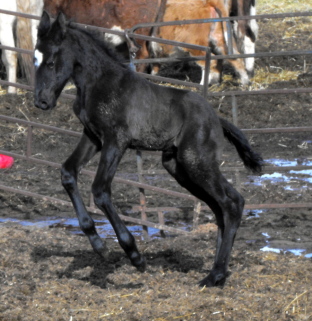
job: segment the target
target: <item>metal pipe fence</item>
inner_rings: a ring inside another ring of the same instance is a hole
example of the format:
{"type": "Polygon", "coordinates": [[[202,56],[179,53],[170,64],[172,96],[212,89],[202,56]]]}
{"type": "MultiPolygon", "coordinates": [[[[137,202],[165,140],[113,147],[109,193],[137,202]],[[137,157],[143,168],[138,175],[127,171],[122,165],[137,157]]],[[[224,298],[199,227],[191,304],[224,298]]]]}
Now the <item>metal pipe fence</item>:
{"type": "MultiPolygon", "coordinates": [[[[143,170],[141,154],[139,150],[137,156],[139,181],[128,180],[118,177],[114,177],[114,183],[128,185],[138,188],[140,192],[139,204],[132,207],[132,210],[141,212],[141,219],[134,218],[123,215],[119,215],[123,220],[132,223],[144,226],[145,236],[148,238],[147,227],[157,228],[162,231],[166,231],[178,233],[185,233],[187,231],[164,225],[164,212],[172,211],[180,211],[184,209],[180,207],[156,207],[150,208],[146,206],[145,191],[150,191],[169,196],[185,199],[194,202],[194,207],[188,209],[193,211],[193,228],[197,228],[198,217],[202,210],[209,210],[208,206],[201,206],[199,201],[193,196],[188,194],[157,187],[144,183],[143,175],[149,173],[143,170]],[[157,212],[159,223],[154,223],[147,220],[146,212],[157,212]]],[[[61,167],[60,163],[53,162],[36,158],[32,156],[33,135],[33,129],[36,128],[71,136],[80,137],[80,133],[60,128],[11,117],[0,115],[0,121],[15,123],[22,125],[27,126],[27,134],[25,144],[26,149],[24,154],[20,154],[0,149],[0,154],[5,154],[13,157],[17,159],[25,160],[32,163],[57,168],[61,167]]],[[[59,204],[71,206],[71,203],[60,199],[45,196],[35,193],[6,186],[0,184],[0,189],[10,192],[37,198],[59,204]]],[[[265,204],[247,204],[244,209],[261,209],[284,208],[305,208],[312,207],[312,203],[292,203],[284,204],[269,203],[265,204]]],[[[287,132],[312,131],[312,128],[306,128],[295,127],[291,128],[266,128],[252,129],[242,130],[245,132],[262,133],[261,134],[276,132],[287,132]]],[[[266,172],[273,171],[278,171],[301,170],[312,169],[312,166],[299,165],[301,166],[290,166],[284,167],[266,166],[266,172]]],[[[242,167],[222,167],[223,171],[235,172],[238,176],[237,180],[240,181],[239,172],[246,170],[242,167]]],[[[101,214],[103,213],[95,208],[93,202],[91,194],[90,197],[90,203],[86,210],[94,213],[101,214]]],[[[83,169],[81,173],[93,177],[95,176],[95,172],[83,169]]]]}
{"type": "MultiPolygon", "coordinates": [[[[209,210],[207,206],[203,206],[194,196],[187,194],[153,186],[145,183],[143,178],[146,173],[143,168],[141,152],[137,151],[137,160],[138,181],[128,180],[118,177],[113,178],[115,183],[129,185],[139,189],[140,193],[138,205],[133,206],[132,210],[141,212],[141,219],[120,215],[122,219],[128,222],[144,226],[144,233],[147,238],[147,227],[157,228],[162,231],[168,231],[176,233],[187,233],[186,231],[165,225],[164,213],[168,211],[181,211],[182,207],[147,207],[145,194],[147,190],[165,195],[190,200],[194,205],[188,209],[193,211],[193,228],[197,227],[199,214],[204,210],[209,210]],[[151,212],[158,213],[158,223],[148,222],[146,213],[151,212]]],[[[137,29],[155,26],[163,26],[172,24],[208,23],[214,21],[231,21],[239,19],[276,19],[292,17],[301,17],[312,16],[312,12],[263,15],[247,17],[232,17],[213,19],[191,20],[161,23],[135,25],[128,33],[130,37],[141,40],[158,42],[198,49],[206,52],[206,56],[177,59],[167,58],[133,60],[134,63],[149,63],[187,60],[205,60],[208,67],[210,59],[229,59],[252,57],[258,58],[267,57],[306,55],[311,55],[312,51],[306,50],[249,54],[242,54],[210,57],[210,50],[205,47],[171,41],[153,37],[144,36],[136,33],[137,29]]],[[[268,90],[238,91],[218,92],[214,93],[208,91],[207,80],[205,86],[194,83],[145,74],[141,75],[155,81],[162,81],[196,88],[202,91],[204,96],[213,97],[230,96],[232,100],[232,110],[233,120],[237,125],[237,109],[236,96],[256,95],[312,93],[312,88],[272,89],[268,90]]],[[[26,126],[28,131],[25,143],[25,154],[20,154],[0,149],[0,153],[4,154],[33,163],[59,168],[62,164],[36,158],[32,155],[33,133],[34,128],[55,132],[64,135],[79,137],[80,133],[42,124],[0,115],[0,121],[16,123],[26,126]]],[[[263,128],[243,129],[244,132],[252,134],[311,132],[312,127],[288,127],[286,128],[263,128]]],[[[0,184],[0,189],[12,193],[16,193],[64,205],[71,205],[71,203],[63,200],[34,193],[14,188],[0,184]]],[[[276,203],[266,204],[247,204],[244,209],[297,208],[307,208],[312,207],[312,203],[296,203],[280,204],[276,203]]],[[[312,166],[305,166],[301,165],[284,167],[266,166],[265,171],[280,171],[312,169],[312,166]]],[[[222,167],[223,171],[234,172],[238,182],[242,181],[239,173],[245,169],[241,167],[222,167]]],[[[36,16],[8,11],[0,9],[0,14],[11,14],[31,19],[41,19],[36,16]]],[[[32,91],[33,87],[27,85],[12,83],[0,79],[0,84],[14,86],[27,90],[32,91]]],[[[19,53],[33,55],[32,51],[0,45],[1,50],[13,50],[19,53]]],[[[124,36],[124,32],[91,26],[85,28],[101,30],[99,31],[124,36]]],[[[87,207],[88,211],[101,214],[99,210],[94,207],[92,197],[90,197],[90,203],[87,207]]],[[[96,173],[83,169],[82,173],[93,177],[96,173]]],[[[61,94],[66,98],[72,99],[75,95],[61,94]]]]}

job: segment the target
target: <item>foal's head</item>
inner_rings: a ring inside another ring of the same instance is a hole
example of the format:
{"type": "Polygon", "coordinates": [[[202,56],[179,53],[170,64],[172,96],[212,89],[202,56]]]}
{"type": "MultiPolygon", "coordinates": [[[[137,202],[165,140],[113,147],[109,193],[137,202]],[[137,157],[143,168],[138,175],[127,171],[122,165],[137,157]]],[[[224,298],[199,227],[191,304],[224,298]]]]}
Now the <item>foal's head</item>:
{"type": "Polygon", "coordinates": [[[66,83],[72,74],[74,66],[74,58],[66,46],[66,41],[65,41],[67,29],[65,22],[65,18],[63,14],[59,14],[56,20],[51,24],[49,15],[44,11],[42,15],[38,29],[38,36],[34,58],[34,64],[36,68],[35,99],[35,103],[36,107],[46,110],[54,107],[59,96],[66,83]]]}
{"type": "Polygon", "coordinates": [[[86,30],[66,23],[64,15],[60,13],[55,21],[51,24],[49,14],[44,11],[42,15],[38,29],[38,36],[35,51],[34,62],[36,69],[35,100],[36,107],[46,110],[54,107],[59,96],[67,81],[72,77],[76,85],[81,85],[81,83],[88,83],[92,88],[92,84],[105,76],[111,75],[108,83],[113,83],[113,77],[122,74],[124,70],[128,69],[112,47],[112,46],[101,39],[98,34],[86,30]]]}

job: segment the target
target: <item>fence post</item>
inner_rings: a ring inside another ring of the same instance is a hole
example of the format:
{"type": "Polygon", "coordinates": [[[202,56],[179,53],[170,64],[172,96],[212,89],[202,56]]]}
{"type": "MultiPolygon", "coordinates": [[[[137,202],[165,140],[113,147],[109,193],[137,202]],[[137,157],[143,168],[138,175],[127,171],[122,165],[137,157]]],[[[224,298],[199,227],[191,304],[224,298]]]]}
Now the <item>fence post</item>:
{"type": "MultiPolygon", "coordinates": [[[[162,211],[158,211],[157,213],[158,215],[158,219],[159,223],[163,226],[165,225],[164,217],[164,213],[162,211]]],[[[165,232],[164,230],[160,230],[160,233],[161,237],[165,238],[166,236],[165,232]]]]}
{"type": "Polygon", "coordinates": [[[208,47],[206,47],[205,62],[204,80],[203,89],[202,94],[205,99],[207,99],[208,91],[208,82],[210,70],[211,52],[210,48],[208,47]]]}
{"type": "Polygon", "coordinates": [[[32,132],[33,128],[30,124],[27,128],[27,139],[26,156],[28,158],[30,158],[32,153],[32,132]]]}
{"type": "Polygon", "coordinates": [[[241,192],[241,175],[239,170],[236,170],[235,173],[235,177],[236,183],[235,181],[236,188],[238,192],[241,192]]]}
{"type": "MultiPolygon", "coordinates": [[[[145,210],[146,208],[146,200],[145,191],[143,188],[139,188],[140,198],[141,214],[141,218],[143,221],[147,221],[147,215],[145,210]]],[[[138,177],[140,183],[144,183],[143,172],[142,152],[138,150],[136,152],[137,163],[138,177]]],[[[143,237],[145,240],[149,240],[148,227],[144,225],[142,225],[143,231],[143,237]]]]}
{"type": "Polygon", "coordinates": [[[89,207],[93,209],[95,209],[95,206],[93,194],[94,193],[90,192],[89,207]]]}
{"type": "Polygon", "coordinates": [[[236,97],[233,93],[231,96],[232,106],[232,112],[233,122],[235,126],[238,126],[238,121],[237,106],[237,102],[236,97]]]}
{"type": "Polygon", "coordinates": [[[201,202],[199,200],[195,200],[194,204],[193,221],[193,226],[192,230],[193,230],[197,229],[198,225],[199,217],[201,210],[201,202]]]}
{"type": "Polygon", "coordinates": [[[232,28],[231,23],[228,19],[226,22],[227,30],[228,47],[228,53],[229,55],[233,54],[233,50],[232,33],[232,28]]]}

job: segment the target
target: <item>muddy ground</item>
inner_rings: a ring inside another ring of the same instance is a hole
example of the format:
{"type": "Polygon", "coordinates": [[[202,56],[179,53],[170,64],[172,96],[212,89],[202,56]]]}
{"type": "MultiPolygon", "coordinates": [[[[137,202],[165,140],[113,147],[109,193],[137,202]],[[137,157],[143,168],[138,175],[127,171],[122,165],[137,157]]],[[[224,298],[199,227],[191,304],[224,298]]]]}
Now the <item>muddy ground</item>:
{"type": "MultiPolygon", "coordinates": [[[[0,320],[186,320],[312,320],[312,263],[309,255],[312,251],[312,208],[278,209],[244,212],[243,221],[237,236],[229,269],[231,273],[224,288],[201,289],[196,285],[209,271],[213,261],[216,233],[212,213],[203,211],[200,217],[200,227],[185,237],[169,234],[163,239],[156,233],[149,242],[143,240],[140,231],[136,236],[139,249],[146,255],[148,265],[146,273],[139,273],[131,265],[111,233],[106,239],[111,252],[106,261],[94,254],[86,238],[76,234],[62,224],[51,224],[49,228],[25,225],[36,220],[75,217],[72,208],[0,190],[0,219],[15,218],[27,223],[23,226],[13,222],[2,221],[0,231],[0,320]],[[282,250],[278,253],[261,251],[266,246],[282,250]],[[295,255],[288,250],[303,249],[302,256],[295,255]]],[[[238,98],[238,125],[242,128],[311,126],[312,113],[311,94],[257,96],[238,98]]],[[[259,182],[259,178],[246,172],[241,177],[241,191],[248,204],[279,203],[311,203],[312,185],[309,175],[284,173],[289,180],[259,182]]],[[[56,110],[45,112],[34,109],[32,93],[21,93],[17,96],[0,95],[1,114],[77,131],[82,129],[71,110],[71,100],[61,99],[56,110]]],[[[291,160],[304,165],[312,161],[311,131],[279,134],[248,135],[252,145],[269,162],[273,159],[291,160]]],[[[0,171],[0,180],[2,184],[68,200],[60,183],[59,170],[16,160],[13,168],[0,171]]],[[[294,79],[263,84],[268,89],[312,87],[311,57],[287,57],[257,60],[257,69],[264,68],[277,76],[285,69],[299,73],[294,79]]],[[[294,27],[294,22],[286,22],[273,31],[267,21],[260,24],[260,35],[256,51],[304,49],[311,48],[311,35],[298,30],[290,38],[285,34],[294,27]]],[[[35,129],[32,153],[38,158],[62,163],[77,144],[77,138],[35,129]]],[[[190,230],[192,226],[192,202],[147,192],[147,206],[182,206],[189,209],[165,214],[166,224],[174,226],[178,224],[190,230]]],[[[0,149],[20,153],[25,152],[26,126],[0,121],[0,149]]],[[[130,209],[139,202],[138,190],[125,185],[113,184],[113,198],[117,208],[124,215],[138,215],[130,209]]],[[[137,180],[135,154],[128,152],[121,164],[116,176],[137,180]]],[[[165,173],[144,175],[147,183],[154,185],[182,191],[165,173]]],[[[231,120],[231,101],[225,98],[212,99],[212,105],[221,116],[231,120]]],[[[222,167],[239,165],[240,161],[232,147],[226,144],[222,167]]],[[[161,169],[159,155],[144,155],[144,169],[152,172],[161,169]]],[[[89,198],[91,179],[85,176],[80,179],[80,186],[85,199],[89,198]]],[[[225,171],[226,176],[237,187],[237,176],[225,171]]],[[[226,89],[239,90],[233,83],[229,82],[226,89]]],[[[88,169],[95,169],[96,159],[88,165],[88,169]]],[[[149,220],[157,221],[155,214],[149,214],[149,220]]]]}

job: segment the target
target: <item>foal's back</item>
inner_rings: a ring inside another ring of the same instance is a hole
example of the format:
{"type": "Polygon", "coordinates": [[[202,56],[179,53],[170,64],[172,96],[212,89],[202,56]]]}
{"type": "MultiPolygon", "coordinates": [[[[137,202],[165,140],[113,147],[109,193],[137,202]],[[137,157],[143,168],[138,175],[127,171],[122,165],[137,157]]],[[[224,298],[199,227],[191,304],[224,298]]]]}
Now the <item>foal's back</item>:
{"type": "Polygon", "coordinates": [[[170,87],[157,85],[133,73],[130,78],[132,78],[129,84],[129,95],[124,98],[123,105],[127,114],[125,114],[128,126],[131,132],[132,141],[136,143],[135,147],[150,149],[165,149],[173,145],[177,147],[186,136],[201,135],[207,139],[212,136],[218,146],[222,147],[223,134],[218,117],[209,103],[203,97],[196,93],[190,91],[178,89],[170,87]]]}

